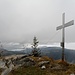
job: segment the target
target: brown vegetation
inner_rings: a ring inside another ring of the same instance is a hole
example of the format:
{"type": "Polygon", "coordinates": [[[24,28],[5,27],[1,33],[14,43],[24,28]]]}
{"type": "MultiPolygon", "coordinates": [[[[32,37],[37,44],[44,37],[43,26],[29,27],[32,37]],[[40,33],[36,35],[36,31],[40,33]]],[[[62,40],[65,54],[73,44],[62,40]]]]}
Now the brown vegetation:
{"type": "Polygon", "coordinates": [[[1,74],[3,70],[4,69],[0,68],[0,75],[1,75],[1,74]]]}
{"type": "Polygon", "coordinates": [[[48,56],[38,57],[30,56],[29,58],[33,59],[36,63],[36,65],[32,66],[27,67],[23,66],[20,67],[16,69],[13,69],[9,75],[69,75],[73,73],[75,73],[75,65],[74,64],[70,64],[65,61],[58,60],[54,60],[51,58],[46,57],[48,56]],[[50,61],[50,63],[49,64],[45,64],[46,68],[45,69],[41,69],[41,67],[37,66],[38,63],[43,61],[50,61]]]}

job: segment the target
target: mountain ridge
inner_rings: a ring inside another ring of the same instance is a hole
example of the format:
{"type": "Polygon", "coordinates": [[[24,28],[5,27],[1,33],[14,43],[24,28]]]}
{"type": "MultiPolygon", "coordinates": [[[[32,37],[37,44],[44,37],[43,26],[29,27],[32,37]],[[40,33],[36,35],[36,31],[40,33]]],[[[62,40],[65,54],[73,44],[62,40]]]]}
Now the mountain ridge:
{"type": "MultiPolygon", "coordinates": [[[[58,47],[42,47],[40,48],[39,48],[41,52],[41,56],[47,56],[52,58],[56,60],[61,59],[62,55],[62,48],[58,47]]],[[[9,55],[22,54],[27,54],[25,55],[31,54],[32,50],[31,48],[26,48],[25,50],[19,51],[9,51],[5,49],[2,50],[1,48],[0,51],[3,51],[2,55],[5,56],[9,55]]],[[[69,49],[65,49],[64,53],[65,51],[65,60],[71,63],[75,63],[75,59],[74,61],[75,55],[75,50],[69,49]]]]}

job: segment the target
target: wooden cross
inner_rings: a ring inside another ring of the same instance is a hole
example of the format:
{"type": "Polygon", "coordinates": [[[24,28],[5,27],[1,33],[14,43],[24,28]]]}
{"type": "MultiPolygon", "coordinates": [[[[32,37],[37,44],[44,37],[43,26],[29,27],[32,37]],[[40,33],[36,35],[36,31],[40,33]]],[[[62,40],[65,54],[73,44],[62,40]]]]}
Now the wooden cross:
{"type": "Polygon", "coordinates": [[[74,20],[70,21],[67,23],[65,23],[65,13],[63,13],[62,18],[62,25],[57,27],[56,30],[58,30],[62,29],[62,40],[61,44],[62,48],[62,61],[64,61],[64,52],[65,40],[65,27],[67,27],[73,25],[74,25],[74,20]]]}

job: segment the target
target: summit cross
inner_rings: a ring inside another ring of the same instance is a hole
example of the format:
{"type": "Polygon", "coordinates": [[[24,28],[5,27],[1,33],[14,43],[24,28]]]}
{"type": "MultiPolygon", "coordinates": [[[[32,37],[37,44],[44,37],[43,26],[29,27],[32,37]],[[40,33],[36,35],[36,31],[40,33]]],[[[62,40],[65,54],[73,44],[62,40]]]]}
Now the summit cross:
{"type": "Polygon", "coordinates": [[[63,13],[62,18],[62,25],[57,27],[56,30],[58,30],[62,29],[62,40],[61,44],[62,48],[62,61],[64,61],[64,54],[65,42],[65,27],[71,26],[74,25],[74,20],[72,20],[67,23],[65,23],[65,13],[63,13]]]}

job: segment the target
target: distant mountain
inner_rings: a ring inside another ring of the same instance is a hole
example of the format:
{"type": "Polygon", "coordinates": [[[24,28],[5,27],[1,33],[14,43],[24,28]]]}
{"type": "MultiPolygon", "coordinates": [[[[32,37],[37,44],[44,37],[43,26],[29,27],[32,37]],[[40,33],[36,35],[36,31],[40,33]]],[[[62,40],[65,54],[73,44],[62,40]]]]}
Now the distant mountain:
{"type": "MultiPolygon", "coordinates": [[[[62,55],[62,48],[58,47],[42,47],[40,48],[41,54],[43,57],[44,55],[50,57],[54,58],[55,60],[60,59],[61,59],[62,55]]],[[[65,49],[64,53],[65,51],[65,60],[71,63],[75,63],[75,50],[67,49],[65,49]]],[[[26,52],[24,53],[29,54],[31,53],[31,49],[29,48],[28,48],[24,51],[22,52],[26,52]]]]}
{"type": "Polygon", "coordinates": [[[2,48],[0,48],[0,52],[3,51],[8,51],[6,49],[2,48]]]}
{"type": "MultiPolygon", "coordinates": [[[[62,55],[62,49],[59,47],[42,47],[40,48],[41,54],[43,57],[44,55],[50,57],[54,58],[55,60],[60,59],[61,59],[62,55]]],[[[2,55],[4,56],[8,55],[21,54],[31,54],[32,49],[30,48],[26,48],[25,50],[19,51],[9,51],[5,49],[0,49],[0,51],[3,51],[2,55]]],[[[65,49],[65,60],[71,63],[75,63],[75,50],[67,49],[65,49]]]]}
{"type": "Polygon", "coordinates": [[[5,56],[18,54],[26,54],[24,52],[20,51],[9,51],[3,48],[0,48],[0,52],[2,56],[5,56]]]}
{"type": "MultiPolygon", "coordinates": [[[[60,59],[61,59],[62,55],[62,48],[56,47],[49,47],[45,48],[42,48],[41,51],[41,55],[48,55],[46,56],[51,57],[55,59],[55,60],[60,59]]],[[[67,49],[65,49],[64,53],[65,51],[64,55],[65,53],[65,60],[71,63],[75,63],[75,50],[67,49]]]]}

